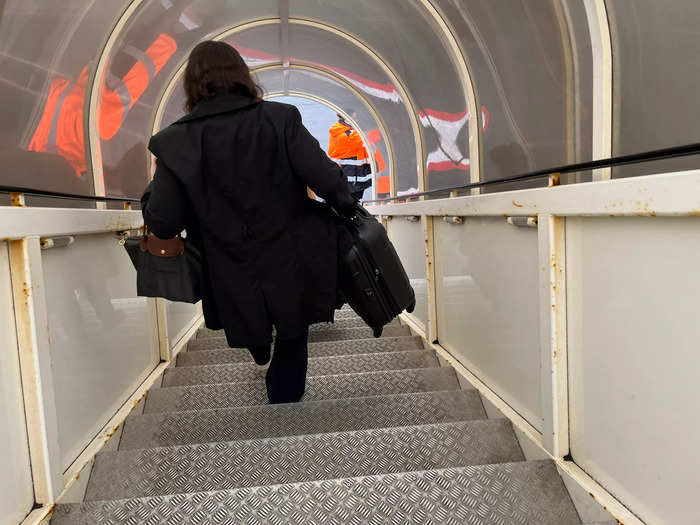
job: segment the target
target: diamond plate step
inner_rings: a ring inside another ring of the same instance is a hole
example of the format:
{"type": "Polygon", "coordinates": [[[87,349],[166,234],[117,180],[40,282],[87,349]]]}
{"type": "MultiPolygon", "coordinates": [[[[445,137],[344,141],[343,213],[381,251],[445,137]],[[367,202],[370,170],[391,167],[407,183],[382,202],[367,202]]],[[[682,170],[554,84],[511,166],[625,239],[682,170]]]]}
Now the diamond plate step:
{"type": "MultiPolygon", "coordinates": [[[[333,329],[355,328],[362,327],[368,327],[364,320],[359,317],[348,317],[346,318],[336,319],[335,323],[321,323],[309,326],[310,332],[325,331],[333,329]]],[[[400,326],[401,324],[398,319],[395,319],[385,326],[400,326]]]]}
{"type": "MultiPolygon", "coordinates": [[[[310,332],[315,332],[336,329],[355,328],[362,327],[366,328],[367,324],[358,316],[346,316],[336,319],[335,323],[320,323],[312,325],[309,327],[310,332]]],[[[214,330],[203,328],[197,332],[197,337],[202,339],[214,337],[225,337],[223,330],[214,330]]],[[[397,318],[386,326],[401,326],[397,318]]]]}
{"type": "Polygon", "coordinates": [[[85,500],[102,500],[221,490],[268,485],[476,465],[524,461],[523,455],[509,420],[486,420],[465,422],[299,436],[226,443],[219,443],[104,453],[98,456],[93,467],[85,500]]]}
{"type": "Polygon", "coordinates": [[[468,391],[455,390],[438,392],[405,394],[278,405],[263,405],[245,408],[149,414],[130,416],[126,421],[120,443],[120,450],[231,441],[308,434],[324,433],[379,428],[486,419],[486,415],[479,394],[474,390],[468,391]]]}
{"type": "MultiPolygon", "coordinates": [[[[359,339],[367,339],[373,337],[373,332],[371,328],[365,327],[359,328],[328,329],[323,331],[313,332],[309,334],[309,342],[333,341],[359,339]]],[[[387,325],[383,331],[382,338],[387,337],[408,336],[412,335],[410,327],[402,325],[387,325]]]]}
{"type": "MultiPolygon", "coordinates": [[[[317,357],[363,353],[370,353],[378,351],[396,351],[423,347],[421,338],[416,336],[398,336],[400,337],[371,338],[355,340],[316,342],[308,343],[309,357],[317,357]]],[[[187,353],[214,350],[230,350],[225,338],[205,338],[190,340],[187,349],[187,353]]],[[[246,359],[251,360],[249,353],[245,350],[246,359]]],[[[237,351],[246,349],[233,349],[237,351]]]]}
{"type": "MultiPolygon", "coordinates": [[[[315,376],[359,373],[384,370],[415,369],[440,366],[434,352],[423,350],[415,350],[402,352],[390,352],[318,358],[310,359],[308,363],[308,376],[315,376]]],[[[166,370],[162,385],[164,387],[263,380],[266,371],[262,371],[252,362],[240,364],[230,364],[203,366],[178,367],[166,370]]]]}
{"type": "MultiPolygon", "coordinates": [[[[373,331],[360,320],[360,327],[345,327],[338,325],[314,325],[310,331],[309,336],[309,342],[373,338],[373,331]]],[[[382,337],[390,337],[411,335],[410,328],[399,323],[394,323],[385,326],[382,337]]],[[[223,331],[204,328],[197,332],[197,339],[206,339],[213,338],[226,340],[223,331]]],[[[352,324],[356,323],[353,319],[352,324]]]]}
{"type": "Polygon", "coordinates": [[[536,461],[446,469],[257,487],[213,492],[204,492],[58,506],[52,520],[55,525],[114,525],[143,523],[250,524],[274,523],[319,524],[371,523],[376,524],[499,524],[570,525],[581,522],[552,461],[536,461]]]}
{"type": "Polygon", "coordinates": [[[361,318],[351,309],[349,308],[338,311],[336,311],[335,316],[335,320],[337,321],[342,319],[359,318],[361,318]]]}
{"type": "MultiPolygon", "coordinates": [[[[437,391],[459,389],[459,383],[452,367],[434,368],[375,372],[367,373],[309,377],[307,381],[306,392],[302,401],[309,401],[394,394],[401,393],[437,391]]],[[[161,388],[152,390],[148,393],[143,413],[185,411],[234,407],[267,404],[268,400],[264,381],[259,380],[251,382],[230,383],[161,388]]]]}

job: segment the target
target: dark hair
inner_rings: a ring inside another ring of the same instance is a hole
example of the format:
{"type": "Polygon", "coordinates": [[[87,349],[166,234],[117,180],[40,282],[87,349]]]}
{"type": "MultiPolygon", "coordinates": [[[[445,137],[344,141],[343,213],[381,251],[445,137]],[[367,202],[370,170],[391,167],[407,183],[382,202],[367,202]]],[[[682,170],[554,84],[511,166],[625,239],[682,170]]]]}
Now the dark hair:
{"type": "Polygon", "coordinates": [[[228,44],[216,41],[204,41],[197,45],[190,54],[184,77],[184,88],[186,96],[185,110],[191,112],[197,103],[204,99],[210,99],[223,94],[238,94],[258,100],[261,99],[262,91],[252,78],[248,67],[238,51],[228,44]]]}

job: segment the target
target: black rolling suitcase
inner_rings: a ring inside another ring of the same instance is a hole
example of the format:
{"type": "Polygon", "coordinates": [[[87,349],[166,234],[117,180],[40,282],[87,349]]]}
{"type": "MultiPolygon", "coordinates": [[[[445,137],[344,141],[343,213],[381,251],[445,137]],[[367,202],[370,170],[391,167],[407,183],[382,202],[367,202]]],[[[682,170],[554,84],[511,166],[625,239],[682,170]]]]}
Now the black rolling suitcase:
{"type": "Polygon", "coordinates": [[[380,337],[384,326],[404,311],[412,312],[415,306],[415,294],[404,268],[383,226],[362,207],[358,205],[354,216],[343,220],[340,227],[339,286],[348,303],[357,314],[373,329],[375,337],[380,337]]]}

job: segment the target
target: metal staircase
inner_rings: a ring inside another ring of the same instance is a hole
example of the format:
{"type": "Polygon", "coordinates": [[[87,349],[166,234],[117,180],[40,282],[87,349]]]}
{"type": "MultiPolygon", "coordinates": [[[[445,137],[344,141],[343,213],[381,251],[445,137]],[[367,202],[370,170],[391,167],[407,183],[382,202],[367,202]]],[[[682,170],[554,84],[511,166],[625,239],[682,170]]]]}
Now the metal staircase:
{"type": "Polygon", "coordinates": [[[289,523],[300,524],[392,523],[439,524],[485,523],[578,524],[580,520],[553,461],[526,461],[510,424],[506,419],[487,419],[480,396],[475,390],[462,390],[452,367],[441,367],[434,353],[423,348],[420,340],[398,323],[386,328],[384,338],[370,340],[371,332],[351,311],[342,310],[335,325],[312,326],[307,394],[299,404],[267,405],[263,377],[245,350],[228,349],[220,333],[202,330],[163,378],[162,387],[150,390],[142,412],[128,417],[116,451],[99,453],[94,464],[83,504],[57,505],[52,524],[154,524],[158,523],[235,524],[289,523]]]}

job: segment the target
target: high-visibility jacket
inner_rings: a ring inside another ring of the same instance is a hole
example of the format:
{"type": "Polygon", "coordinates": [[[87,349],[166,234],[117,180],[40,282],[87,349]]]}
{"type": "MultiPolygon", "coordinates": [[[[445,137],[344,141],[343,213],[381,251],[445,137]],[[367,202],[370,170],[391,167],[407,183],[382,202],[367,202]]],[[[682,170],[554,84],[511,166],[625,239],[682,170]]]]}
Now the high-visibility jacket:
{"type": "MultiPolygon", "coordinates": [[[[86,169],[84,134],[84,108],[89,68],[85,66],[76,81],[59,78],[54,79],[51,85],[42,117],[28,147],[31,151],[57,153],[67,159],[79,177],[86,169]]],[[[178,49],[174,38],[162,33],[144,53],[128,45],[125,51],[136,59],[135,63],[121,80],[106,73],[106,80],[103,84],[98,112],[98,130],[102,140],[108,140],[114,137],[121,127],[129,111],[144,93],[150,82],[178,49]]]]}
{"type": "Polygon", "coordinates": [[[368,153],[364,146],[360,135],[350,126],[341,122],[336,122],[329,130],[329,145],[328,154],[331,158],[340,160],[351,159],[363,160],[368,158],[368,153]]]}
{"type": "Polygon", "coordinates": [[[384,171],[386,169],[386,165],[382,154],[377,145],[382,139],[381,133],[377,128],[368,132],[367,136],[368,140],[374,147],[374,151],[373,156],[375,160],[377,173],[384,171]]]}

